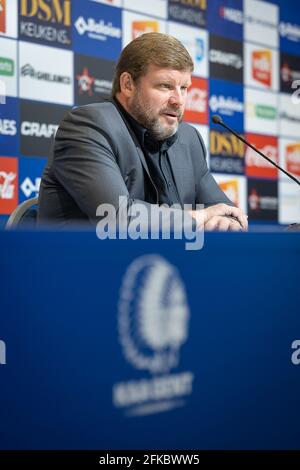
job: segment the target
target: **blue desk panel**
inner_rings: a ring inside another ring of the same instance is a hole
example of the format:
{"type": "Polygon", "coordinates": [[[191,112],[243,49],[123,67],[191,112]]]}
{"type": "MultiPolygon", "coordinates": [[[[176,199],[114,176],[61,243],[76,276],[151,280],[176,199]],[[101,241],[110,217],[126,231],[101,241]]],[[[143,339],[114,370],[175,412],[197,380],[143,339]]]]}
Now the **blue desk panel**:
{"type": "Polygon", "coordinates": [[[297,351],[292,349],[293,342],[300,339],[300,233],[206,234],[203,250],[185,252],[183,241],[99,241],[94,233],[0,232],[1,260],[1,288],[0,339],[3,343],[0,371],[0,449],[139,449],[299,449],[300,395],[300,367],[297,363],[297,351]]]}

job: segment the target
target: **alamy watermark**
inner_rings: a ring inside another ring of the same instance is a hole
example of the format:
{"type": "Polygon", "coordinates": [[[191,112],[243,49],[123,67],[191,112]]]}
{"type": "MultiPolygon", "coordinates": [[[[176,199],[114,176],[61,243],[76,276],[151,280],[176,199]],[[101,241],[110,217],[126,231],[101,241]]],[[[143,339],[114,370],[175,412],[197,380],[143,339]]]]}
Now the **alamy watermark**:
{"type": "Polygon", "coordinates": [[[5,365],[6,363],[6,345],[4,341],[2,340],[0,340],[0,365],[5,365]]]}
{"type": "Polygon", "coordinates": [[[293,351],[292,355],[291,356],[291,361],[293,365],[300,365],[300,340],[294,340],[292,344],[291,343],[291,348],[293,351]]]}
{"type": "Polygon", "coordinates": [[[185,250],[199,250],[203,247],[204,241],[204,217],[203,213],[204,205],[198,203],[194,209],[191,204],[187,204],[182,207],[177,204],[170,206],[164,204],[160,206],[139,201],[132,201],[129,205],[127,196],[119,196],[118,210],[114,205],[106,203],[98,206],[96,214],[101,219],[97,224],[96,231],[97,237],[102,240],[107,239],[130,239],[134,240],[143,239],[161,239],[165,240],[174,239],[186,239],[185,250]],[[195,210],[197,214],[197,221],[190,213],[195,210]]]}
{"type": "Polygon", "coordinates": [[[293,104],[297,104],[296,105],[300,104],[300,80],[294,80],[292,83],[292,89],[294,89],[296,90],[292,95],[291,99],[293,104]]]}

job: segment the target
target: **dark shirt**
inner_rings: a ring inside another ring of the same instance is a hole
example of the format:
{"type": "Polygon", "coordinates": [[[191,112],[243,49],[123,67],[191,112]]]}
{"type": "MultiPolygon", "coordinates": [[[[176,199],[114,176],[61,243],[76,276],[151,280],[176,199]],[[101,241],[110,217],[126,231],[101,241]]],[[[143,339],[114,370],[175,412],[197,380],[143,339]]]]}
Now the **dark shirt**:
{"type": "MultiPolygon", "coordinates": [[[[170,206],[174,204],[180,204],[180,201],[172,170],[169,159],[168,153],[168,149],[174,144],[177,139],[177,133],[162,141],[159,141],[153,138],[149,131],[145,128],[130,115],[119,102],[115,97],[115,102],[123,117],[134,133],[143,151],[152,180],[158,192],[158,203],[170,206]]],[[[156,203],[156,196],[151,191],[147,191],[147,200],[152,203],[156,203]]]]}

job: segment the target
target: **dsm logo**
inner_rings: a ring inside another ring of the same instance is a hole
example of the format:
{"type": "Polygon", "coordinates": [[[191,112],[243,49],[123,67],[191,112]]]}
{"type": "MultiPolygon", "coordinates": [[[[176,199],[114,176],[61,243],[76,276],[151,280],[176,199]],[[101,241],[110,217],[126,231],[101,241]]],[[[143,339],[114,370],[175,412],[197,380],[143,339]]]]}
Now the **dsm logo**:
{"type": "Polygon", "coordinates": [[[158,255],[146,255],[137,259],[129,266],[122,283],[119,307],[118,326],[119,338],[125,358],[136,369],[148,371],[152,374],[167,373],[179,364],[179,354],[181,346],[186,342],[188,334],[189,310],[184,286],[175,267],[158,255]]]}

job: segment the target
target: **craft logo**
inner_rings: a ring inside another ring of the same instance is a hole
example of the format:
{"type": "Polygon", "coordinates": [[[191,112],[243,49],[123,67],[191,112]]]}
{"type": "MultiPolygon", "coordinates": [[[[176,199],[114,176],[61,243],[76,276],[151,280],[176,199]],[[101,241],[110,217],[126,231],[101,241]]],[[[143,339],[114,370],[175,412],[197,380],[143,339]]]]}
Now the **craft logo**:
{"type": "Polygon", "coordinates": [[[2,76],[13,77],[15,72],[14,61],[11,59],[3,57],[0,57],[0,75],[2,76]]]}
{"type": "Polygon", "coordinates": [[[210,62],[214,64],[214,63],[227,66],[232,67],[238,70],[242,69],[243,63],[240,55],[225,52],[225,51],[215,49],[211,49],[209,57],[210,57],[210,62]]]}
{"type": "Polygon", "coordinates": [[[158,21],[151,21],[147,20],[149,21],[133,21],[132,24],[132,41],[143,34],[153,32],[159,32],[159,25],[158,21]]]}
{"type": "MultiPolygon", "coordinates": [[[[275,167],[249,147],[247,147],[246,150],[245,160],[246,168],[246,173],[248,177],[269,178],[276,179],[278,176],[278,171],[276,167],[275,167]]],[[[247,134],[246,137],[249,142],[269,158],[275,163],[278,164],[279,162],[278,147],[278,143],[277,138],[273,137],[259,135],[253,134],[247,134]]]]}
{"type": "Polygon", "coordinates": [[[159,255],[145,255],[132,262],[124,276],[121,289],[118,312],[118,335],[124,358],[137,371],[145,371],[151,378],[144,378],[113,384],[113,402],[116,407],[123,409],[129,415],[142,415],[167,411],[183,405],[183,400],[192,393],[192,384],[194,376],[191,372],[183,372],[171,373],[171,370],[179,366],[180,350],[188,338],[188,326],[190,314],[184,285],[176,268],[159,255]]]}
{"type": "Polygon", "coordinates": [[[270,50],[258,50],[252,52],[252,78],[257,81],[261,83],[271,89],[272,81],[272,55],[270,50]]]}
{"type": "Polygon", "coordinates": [[[17,158],[4,157],[0,157],[0,214],[9,214],[17,207],[18,203],[18,162],[17,158]]]}
{"type": "Polygon", "coordinates": [[[235,177],[235,179],[232,179],[225,181],[219,183],[219,187],[236,206],[239,206],[239,196],[238,185],[238,181],[235,177]]]}
{"type": "Polygon", "coordinates": [[[6,0],[0,0],[0,32],[2,33],[6,33],[6,0]]]}
{"type": "Polygon", "coordinates": [[[71,43],[71,0],[20,0],[20,15],[21,19],[20,24],[20,37],[26,38],[62,46],[69,46],[71,43]]]}
{"type": "Polygon", "coordinates": [[[5,365],[6,363],[6,345],[4,341],[2,340],[0,340],[0,365],[5,365]]]}
{"type": "Polygon", "coordinates": [[[221,36],[210,35],[210,48],[209,52],[210,70],[211,78],[218,78],[223,80],[225,76],[227,81],[242,82],[243,80],[243,67],[244,63],[243,56],[243,46],[242,42],[231,39],[220,37],[221,36]]]}
{"type": "Polygon", "coordinates": [[[219,14],[222,19],[241,25],[242,25],[244,20],[243,17],[243,12],[240,10],[228,7],[222,6],[221,6],[219,10],[219,14]]]}
{"type": "Polygon", "coordinates": [[[109,21],[107,23],[102,19],[97,22],[94,18],[90,18],[89,17],[87,21],[82,15],[75,21],[75,26],[77,31],[80,36],[87,34],[90,39],[96,39],[102,41],[107,41],[108,38],[120,39],[122,34],[121,28],[113,26],[113,23],[109,21]]]}
{"type": "Polygon", "coordinates": [[[199,27],[206,27],[206,20],[207,0],[169,0],[169,20],[185,23],[191,26],[193,25],[199,27]]]}
{"type": "Polygon", "coordinates": [[[71,84],[71,77],[69,76],[65,76],[51,73],[42,71],[37,71],[29,64],[25,64],[21,69],[21,76],[24,77],[29,77],[37,80],[50,82],[60,84],[67,85],[71,84]]]}
{"type": "Polygon", "coordinates": [[[289,23],[281,22],[279,27],[279,31],[282,38],[285,38],[291,41],[296,43],[300,41],[300,26],[298,25],[289,23]]]}
{"type": "Polygon", "coordinates": [[[187,97],[184,118],[185,121],[198,123],[201,124],[206,124],[208,121],[208,109],[207,102],[208,100],[207,81],[204,79],[192,77],[192,83],[187,92],[187,97]]]}
{"type": "Polygon", "coordinates": [[[46,103],[37,103],[21,100],[21,122],[20,126],[21,144],[21,154],[31,156],[48,156],[52,140],[56,133],[58,126],[64,115],[67,109],[66,107],[58,106],[46,103]]]}
{"type": "Polygon", "coordinates": [[[58,128],[58,125],[54,124],[50,124],[42,123],[37,122],[23,121],[21,125],[21,135],[26,136],[42,138],[50,139],[51,137],[55,135],[58,128]]]}
{"type": "Polygon", "coordinates": [[[230,133],[211,130],[210,133],[210,168],[212,172],[225,173],[244,174],[244,163],[245,145],[237,137],[230,133]]]}
{"type": "Polygon", "coordinates": [[[285,160],[287,171],[295,175],[300,176],[300,141],[299,143],[291,144],[292,145],[287,145],[285,152],[285,160]]]}

